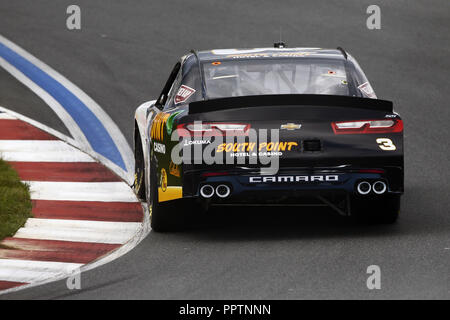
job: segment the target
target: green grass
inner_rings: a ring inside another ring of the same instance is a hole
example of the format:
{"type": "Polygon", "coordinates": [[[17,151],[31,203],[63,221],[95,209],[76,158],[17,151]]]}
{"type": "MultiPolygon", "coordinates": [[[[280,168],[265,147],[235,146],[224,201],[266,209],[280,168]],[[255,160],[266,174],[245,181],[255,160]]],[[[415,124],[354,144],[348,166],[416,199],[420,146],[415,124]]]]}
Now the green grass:
{"type": "Polygon", "coordinates": [[[6,162],[0,159],[0,241],[6,237],[13,236],[18,229],[24,225],[26,221],[31,215],[32,204],[30,198],[29,187],[21,182],[15,170],[6,162]]]}

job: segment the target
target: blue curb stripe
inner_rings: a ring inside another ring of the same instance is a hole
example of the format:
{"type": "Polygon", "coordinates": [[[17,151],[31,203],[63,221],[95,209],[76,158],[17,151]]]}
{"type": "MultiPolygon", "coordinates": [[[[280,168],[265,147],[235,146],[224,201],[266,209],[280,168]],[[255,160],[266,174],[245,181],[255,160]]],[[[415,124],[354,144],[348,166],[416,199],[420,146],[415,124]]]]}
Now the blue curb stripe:
{"type": "Polygon", "coordinates": [[[20,71],[59,102],[70,115],[78,125],[86,137],[93,149],[95,151],[115,163],[126,171],[126,167],[122,157],[116,145],[103,125],[90,109],[69,90],[45,72],[12,50],[0,43],[0,56],[20,71]]]}

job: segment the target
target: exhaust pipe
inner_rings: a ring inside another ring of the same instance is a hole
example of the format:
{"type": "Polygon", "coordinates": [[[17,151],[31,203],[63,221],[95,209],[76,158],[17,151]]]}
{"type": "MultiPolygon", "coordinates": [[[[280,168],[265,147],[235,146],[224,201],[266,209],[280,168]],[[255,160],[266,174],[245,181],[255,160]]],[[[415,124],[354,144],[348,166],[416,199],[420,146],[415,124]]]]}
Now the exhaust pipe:
{"type": "Polygon", "coordinates": [[[372,188],[369,182],[365,181],[361,181],[357,186],[357,189],[358,193],[362,195],[366,195],[370,192],[372,188]]]}
{"type": "Polygon", "coordinates": [[[214,194],[214,189],[211,185],[207,184],[205,185],[203,185],[200,189],[200,193],[202,197],[207,198],[211,198],[214,194]]]}
{"type": "Polygon", "coordinates": [[[377,182],[373,183],[372,188],[373,192],[377,194],[383,194],[387,189],[386,183],[382,181],[375,181],[377,182]]]}
{"type": "Polygon", "coordinates": [[[221,198],[225,198],[229,196],[231,192],[231,191],[230,187],[224,184],[223,184],[216,186],[216,192],[217,196],[221,198]]]}

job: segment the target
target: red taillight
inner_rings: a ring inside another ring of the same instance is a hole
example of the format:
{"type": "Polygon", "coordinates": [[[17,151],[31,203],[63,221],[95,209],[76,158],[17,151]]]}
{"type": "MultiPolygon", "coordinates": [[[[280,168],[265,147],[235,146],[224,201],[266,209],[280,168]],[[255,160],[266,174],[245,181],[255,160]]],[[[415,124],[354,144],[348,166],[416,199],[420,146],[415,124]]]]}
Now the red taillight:
{"type": "Polygon", "coordinates": [[[234,136],[247,135],[251,124],[229,123],[215,123],[195,122],[197,123],[182,124],[178,125],[177,128],[180,136],[221,136],[232,135],[234,136]]]}
{"type": "Polygon", "coordinates": [[[331,123],[333,130],[335,134],[356,134],[379,133],[384,133],[403,132],[403,121],[399,119],[381,119],[379,120],[363,120],[351,121],[333,122],[331,123]]]}
{"type": "Polygon", "coordinates": [[[385,172],[384,170],[374,169],[361,169],[357,172],[362,173],[374,173],[381,174],[385,172]]]}
{"type": "Polygon", "coordinates": [[[207,177],[222,176],[229,175],[229,172],[205,172],[207,173],[202,173],[201,176],[203,177],[207,177]]]}

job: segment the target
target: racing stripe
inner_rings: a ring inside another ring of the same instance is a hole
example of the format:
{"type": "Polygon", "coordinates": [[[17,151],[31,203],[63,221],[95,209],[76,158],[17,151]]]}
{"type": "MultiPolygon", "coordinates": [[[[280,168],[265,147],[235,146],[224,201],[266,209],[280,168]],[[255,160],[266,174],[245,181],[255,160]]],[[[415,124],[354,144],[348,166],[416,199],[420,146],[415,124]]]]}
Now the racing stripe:
{"type": "Polygon", "coordinates": [[[13,237],[4,239],[0,244],[0,290],[12,289],[25,285],[66,277],[87,263],[99,264],[104,259],[112,259],[116,249],[130,242],[142,229],[143,212],[142,207],[130,187],[114,173],[88,155],[47,133],[15,118],[10,114],[0,113],[0,141],[0,151],[2,158],[8,161],[17,171],[22,181],[29,185],[33,205],[32,210],[33,218],[29,218],[23,227],[19,229],[13,237]]]}
{"type": "Polygon", "coordinates": [[[36,200],[59,200],[82,201],[94,201],[117,202],[137,202],[134,192],[124,182],[58,182],[36,181],[25,181],[30,187],[31,199],[36,200]]]}
{"type": "Polygon", "coordinates": [[[58,219],[74,219],[81,220],[104,221],[129,222],[138,222],[142,221],[142,208],[140,203],[136,202],[106,202],[84,201],[62,201],[40,200],[33,200],[33,206],[32,213],[35,218],[58,219]]]}
{"type": "Polygon", "coordinates": [[[4,290],[13,288],[28,284],[28,283],[21,282],[5,281],[1,281],[0,279],[0,290],[4,290]]]}
{"type": "MultiPolygon", "coordinates": [[[[86,102],[88,99],[81,97],[80,90],[49,67],[27,53],[28,59],[24,57],[25,53],[23,49],[17,47],[4,37],[0,36],[0,59],[11,65],[30,80],[53,98],[63,107],[76,123],[83,133],[93,150],[109,159],[127,172],[127,167],[120,151],[112,136],[93,110],[95,104],[96,109],[101,109],[92,101],[86,102]],[[69,83],[73,90],[68,90],[69,83]],[[34,58],[32,62],[29,58],[34,58]]],[[[103,120],[109,120],[109,117],[105,116],[103,120]]],[[[110,125],[116,127],[110,120],[110,125]]],[[[121,134],[118,129],[114,132],[121,134]]],[[[129,149],[128,144],[125,149],[129,149]]]]}
{"type": "Polygon", "coordinates": [[[35,261],[12,259],[0,259],[0,280],[5,281],[21,282],[30,283],[28,282],[44,281],[65,274],[67,274],[79,269],[83,265],[76,263],[52,262],[35,261]]]}
{"type": "Polygon", "coordinates": [[[57,140],[0,140],[0,149],[2,153],[2,159],[6,161],[29,162],[92,162],[96,161],[92,157],[61,141],[57,140]]]}
{"type": "Polygon", "coordinates": [[[31,125],[19,120],[10,120],[0,119],[0,139],[7,140],[56,140],[57,138],[31,125]]]}
{"type": "MultiPolygon", "coordinates": [[[[116,244],[123,244],[130,240],[130,239],[140,227],[140,223],[127,223],[132,224],[129,228],[125,228],[122,221],[116,225],[105,230],[100,226],[93,225],[90,227],[83,225],[78,226],[74,225],[65,227],[63,226],[55,226],[58,224],[51,221],[48,221],[52,219],[36,219],[44,221],[36,225],[27,225],[19,230],[14,236],[20,238],[52,240],[80,242],[97,243],[116,244]]],[[[75,220],[65,220],[68,221],[77,221],[75,220]]]]}
{"type": "Polygon", "coordinates": [[[17,172],[22,180],[42,181],[79,182],[117,182],[121,181],[119,177],[99,163],[93,162],[88,162],[84,163],[76,162],[9,162],[17,172]]]}
{"type": "Polygon", "coordinates": [[[90,243],[80,242],[59,241],[16,238],[7,238],[1,243],[6,249],[0,249],[0,258],[7,259],[32,260],[43,261],[54,261],[78,263],[88,263],[98,258],[119,247],[119,244],[90,243]]]}

